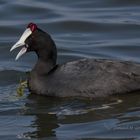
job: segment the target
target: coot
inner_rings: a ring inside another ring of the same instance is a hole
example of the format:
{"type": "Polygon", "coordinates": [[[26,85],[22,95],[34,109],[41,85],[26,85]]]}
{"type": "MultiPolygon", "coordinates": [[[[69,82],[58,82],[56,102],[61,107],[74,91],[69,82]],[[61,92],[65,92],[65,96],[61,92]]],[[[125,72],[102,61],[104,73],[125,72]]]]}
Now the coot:
{"type": "Polygon", "coordinates": [[[11,51],[18,47],[22,47],[21,51],[17,54],[16,60],[25,53],[33,51],[37,54],[38,60],[36,64],[32,70],[28,79],[28,84],[29,90],[33,93],[42,95],[62,97],[88,97],[92,98],[97,97],[102,97],[114,94],[123,94],[132,92],[140,90],[140,64],[115,60],[93,59],[87,59],[87,58],[74,61],[66,63],[62,65],[56,65],[57,55],[57,51],[56,46],[53,40],[50,35],[39,28],[33,23],[29,23],[25,31],[22,35],[18,42],[11,48],[11,51]]]}

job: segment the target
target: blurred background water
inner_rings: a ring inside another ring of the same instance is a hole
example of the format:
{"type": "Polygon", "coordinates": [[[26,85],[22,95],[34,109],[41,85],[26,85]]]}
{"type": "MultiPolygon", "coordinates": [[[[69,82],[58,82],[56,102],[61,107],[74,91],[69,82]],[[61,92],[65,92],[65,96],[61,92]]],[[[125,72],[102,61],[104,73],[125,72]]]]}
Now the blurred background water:
{"type": "Polygon", "coordinates": [[[34,22],[42,29],[50,33],[56,43],[58,50],[58,63],[62,63],[82,58],[99,58],[116,59],[129,61],[140,62],[140,0],[134,0],[73,0],[69,1],[63,0],[39,0],[41,1],[33,0],[1,0],[0,3],[0,139],[3,140],[29,139],[54,140],[63,140],[67,139],[74,140],[81,140],[124,139],[134,139],[136,140],[140,139],[140,108],[139,95],[135,93],[131,95],[120,96],[116,97],[109,97],[106,99],[88,100],[66,99],[61,99],[47,98],[33,95],[29,95],[28,89],[22,97],[19,97],[16,92],[17,87],[20,79],[26,79],[26,75],[25,72],[31,70],[36,60],[36,56],[33,54],[27,54],[18,61],[13,61],[18,51],[18,50],[12,53],[8,52],[11,47],[18,39],[25,29],[29,22],[34,22]]]}

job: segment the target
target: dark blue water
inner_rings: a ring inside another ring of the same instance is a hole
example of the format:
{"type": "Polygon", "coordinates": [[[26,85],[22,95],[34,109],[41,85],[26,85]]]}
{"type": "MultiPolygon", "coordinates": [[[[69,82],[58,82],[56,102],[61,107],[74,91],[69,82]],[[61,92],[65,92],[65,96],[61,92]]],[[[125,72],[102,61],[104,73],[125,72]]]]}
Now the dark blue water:
{"type": "Polygon", "coordinates": [[[140,140],[140,96],[136,93],[129,95],[114,97],[109,97],[104,99],[90,100],[64,99],[58,99],[48,98],[32,95],[26,89],[23,96],[17,95],[16,90],[20,80],[25,79],[26,75],[25,71],[29,71],[35,63],[37,57],[33,54],[27,54],[18,61],[13,61],[18,51],[11,53],[9,51],[11,47],[18,39],[25,29],[29,22],[34,22],[42,29],[50,33],[56,43],[58,50],[58,63],[61,63],[82,58],[101,58],[125,60],[129,61],[140,62],[140,0],[78,0],[74,1],[56,0],[39,0],[1,0],[0,3],[0,139],[3,140],[29,139],[54,140],[97,140],[119,139],[140,140]]]}

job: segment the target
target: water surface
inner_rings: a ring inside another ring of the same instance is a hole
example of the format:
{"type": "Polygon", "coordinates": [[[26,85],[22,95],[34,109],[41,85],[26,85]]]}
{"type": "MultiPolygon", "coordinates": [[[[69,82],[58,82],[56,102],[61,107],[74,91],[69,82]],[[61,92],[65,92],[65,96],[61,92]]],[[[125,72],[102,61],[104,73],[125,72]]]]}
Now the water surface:
{"type": "Polygon", "coordinates": [[[140,97],[138,93],[134,93],[130,95],[111,97],[103,99],[91,100],[62,99],[47,98],[28,94],[30,93],[26,89],[23,96],[19,97],[16,92],[18,84],[21,79],[26,79],[26,71],[29,71],[35,63],[37,57],[33,54],[27,54],[18,61],[14,61],[15,56],[19,50],[9,54],[9,50],[23,32],[29,22],[36,22],[40,28],[50,33],[56,43],[58,50],[58,63],[63,63],[82,58],[99,58],[116,59],[129,61],[140,62],[140,0],[134,0],[79,0],[75,1],[55,0],[41,1],[33,0],[1,0],[0,3],[0,139],[5,140],[28,139],[67,140],[82,140],[123,139],[136,140],[140,139],[140,104],[139,99],[140,97]]]}

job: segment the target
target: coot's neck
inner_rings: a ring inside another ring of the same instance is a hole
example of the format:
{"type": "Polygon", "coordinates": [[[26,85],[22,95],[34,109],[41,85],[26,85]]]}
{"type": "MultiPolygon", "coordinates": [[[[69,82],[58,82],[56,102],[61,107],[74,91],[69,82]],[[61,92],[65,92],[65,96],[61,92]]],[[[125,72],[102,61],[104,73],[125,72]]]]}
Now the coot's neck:
{"type": "Polygon", "coordinates": [[[33,73],[37,73],[36,74],[41,76],[42,75],[47,74],[57,65],[55,64],[54,64],[51,60],[43,61],[40,59],[39,58],[35,66],[32,71],[33,73]]]}
{"type": "Polygon", "coordinates": [[[36,53],[38,57],[38,60],[35,66],[32,71],[33,72],[40,76],[45,74],[45,75],[49,73],[56,65],[56,61],[57,55],[56,47],[54,46],[52,46],[52,50],[51,51],[46,49],[37,51],[36,53]]]}

